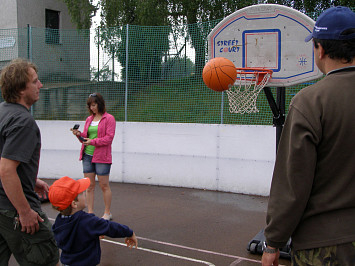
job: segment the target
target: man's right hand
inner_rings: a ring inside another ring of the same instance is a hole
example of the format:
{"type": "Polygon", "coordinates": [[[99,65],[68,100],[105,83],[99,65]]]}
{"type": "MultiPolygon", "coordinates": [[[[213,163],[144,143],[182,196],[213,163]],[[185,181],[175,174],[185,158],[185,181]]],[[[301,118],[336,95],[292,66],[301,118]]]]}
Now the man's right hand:
{"type": "Polygon", "coordinates": [[[21,227],[21,231],[32,235],[39,230],[39,222],[43,222],[44,220],[40,217],[38,213],[31,209],[30,210],[23,213],[19,214],[19,219],[21,227]]]}
{"type": "Polygon", "coordinates": [[[279,250],[275,253],[266,253],[264,252],[262,256],[262,266],[278,266],[279,264],[279,260],[280,252],[279,250]]]}
{"type": "Polygon", "coordinates": [[[31,234],[33,234],[39,230],[39,222],[43,222],[43,220],[38,213],[31,209],[30,205],[27,200],[23,191],[22,185],[19,177],[17,173],[17,168],[20,163],[21,162],[1,157],[0,164],[0,177],[3,188],[8,198],[17,211],[19,215],[19,221],[22,228],[21,231],[31,234]]]}

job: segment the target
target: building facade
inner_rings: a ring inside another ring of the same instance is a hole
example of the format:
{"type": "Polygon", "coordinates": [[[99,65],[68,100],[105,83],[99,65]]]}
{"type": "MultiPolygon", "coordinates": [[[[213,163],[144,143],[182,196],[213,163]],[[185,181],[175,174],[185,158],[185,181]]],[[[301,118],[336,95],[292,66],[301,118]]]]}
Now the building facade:
{"type": "Polygon", "coordinates": [[[51,83],[62,82],[68,80],[75,81],[90,80],[90,30],[77,30],[75,26],[72,22],[66,4],[61,0],[1,0],[0,17],[0,68],[13,59],[19,57],[26,58],[34,62],[40,68],[39,77],[45,82],[51,83]]]}

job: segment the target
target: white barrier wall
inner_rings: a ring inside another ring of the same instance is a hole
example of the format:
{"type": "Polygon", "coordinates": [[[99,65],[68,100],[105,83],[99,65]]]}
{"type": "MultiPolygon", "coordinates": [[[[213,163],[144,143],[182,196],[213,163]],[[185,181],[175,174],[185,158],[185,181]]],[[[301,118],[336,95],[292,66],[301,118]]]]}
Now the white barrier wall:
{"type": "MultiPolygon", "coordinates": [[[[117,122],[115,138],[113,144],[113,163],[111,168],[110,181],[117,182],[134,183],[194,188],[267,196],[269,192],[276,151],[275,136],[275,128],[268,126],[211,125],[203,124],[190,124],[126,122],[117,122]]],[[[81,145],[69,130],[75,123],[79,123],[82,129],[84,125],[84,121],[36,121],[41,129],[42,141],[41,162],[38,176],[42,178],[58,178],[66,175],[75,178],[83,177],[81,163],[78,159],[81,145]]]]}

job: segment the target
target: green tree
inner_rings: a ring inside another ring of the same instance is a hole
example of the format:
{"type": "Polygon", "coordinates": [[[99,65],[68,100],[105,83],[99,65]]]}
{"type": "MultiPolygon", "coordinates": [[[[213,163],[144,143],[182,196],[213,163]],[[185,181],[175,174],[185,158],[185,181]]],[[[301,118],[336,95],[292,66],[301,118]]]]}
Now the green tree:
{"type": "Polygon", "coordinates": [[[114,81],[114,78],[118,78],[118,75],[112,72],[114,71],[110,70],[108,66],[104,66],[102,69],[98,70],[96,68],[92,67],[90,68],[91,80],[94,81],[114,81]]]}
{"type": "Polygon", "coordinates": [[[77,28],[80,29],[88,29],[91,27],[92,19],[96,14],[98,7],[93,4],[93,0],[62,0],[67,6],[70,15],[73,23],[76,24],[77,28]]]}
{"type": "MultiPolygon", "coordinates": [[[[351,7],[353,0],[321,0],[317,1],[309,0],[233,0],[98,0],[98,4],[101,8],[101,26],[99,43],[104,45],[106,51],[119,58],[121,64],[125,67],[125,50],[129,49],[130,75],[136,73],[136,79],[145,79],[159,75],[163,56],[169,51],[169,34],[178,34],[189,39],[195,51],[195,67],[196,77],[201,75],[206,60],[207,36],[216,24],[223,18],[244,7],[260,3],[274,3],[292,7],[305,13],[315,19],[323,10],[333,5],[342,5],[351,7]],[[130,25],[136,32],[130,32],[128,47],[126,47],[126,25],[130,25]],[[139,29],[134,26],[144,26],[139,29]]],[[[91,18],[98,8],[92,4],[92,0],[63,0],[67,4],[73,19],[80,29],[90,24],[91,18]]],[[[124,69],[122,77],[126,75],[124,69]]]]}
{"type": "Polygon", "coordinates": [[[267,3],[274,4],[279,4],[291,7],[302,12],[306,14],[314,19],[316,19],[320,13],[321,13],[326,9],[332,6],[337,6],[339,5],[351,7],[355,5],[354,4],[353,0],[321,0],[317,1],[311,0],[284,0],[280,1],[276,0],[268,0],[267,3]]]}
{"type": "Polygon", "coordinates": [[[102,18],[100,30],[100,39],[99,44],[103,46],[107,52],[118,58],[122,66],[122,77],[126,78],[126,51],[128,50],[129,59],[128,78],[138,81],[142,80],[147,81],[160,77],[161,71],[162,59],[169,49],[169,36],[171,28],[168,27],[167,4],[166,0],[152,0],[148,1],[142,0],[101,0],[101,16],[102,18]]]}
{"type": "Polygon", "coordinates": [[[79,29],[88,29],[91,25],[91,19],[95,16],[100,5],[102,9],[101,15],[102,21],[101,25],[106,27],[121,26],[128,24],[134,25],[157,26],[171,25],[173,17],[174,22],[191,24],[209,21],[216,19],[221,19],[237,10],[250,5],[261,3],[279,4],[292,7],[302,12],[309,14],[314,12],[319,13],[331,6],[335,6],[340,5],[354,8],[354,0],[321,0],[317,1],[311,0],[268,0],[264,1],[258,0],[242,0],[238,1],[232,0],[98,0],[98,4],[94,5],[92,0],[62,0],[67,6],[73,21],[79,29]]]}
{"type": "Polygon", "coordinates": [[[206,41],[208,35],[213,28],[219,21],[214,21],[223,18],[231,14],[238,9],[257,3],[257,0],[243,0],[239,1],[231,0],[169,0],[170,14],[173,25],[187,24],[188,35],[195,50],[195,66],[196,76],[200,76],[204,66],[207,53],[206,49],[207,45],[206,41]]]}
{"type": "Polygon", "coordinates": [[[168,58],[163,64],[163,78],[168,79],[174,79],[186,77],[190,77],[194,72],[194,65],[190,58],[183,56],[185,57],[180,57],[168,58]]]}
{"type": "Polygon", "coordinates": [[[128,24],[132,25],[151,26],[164,26],[169,25],[168,20],[168,2],[165,0],[100,0],[99,3],[101,7],[101,26],[110,27],[122,26],[128,24]]]}

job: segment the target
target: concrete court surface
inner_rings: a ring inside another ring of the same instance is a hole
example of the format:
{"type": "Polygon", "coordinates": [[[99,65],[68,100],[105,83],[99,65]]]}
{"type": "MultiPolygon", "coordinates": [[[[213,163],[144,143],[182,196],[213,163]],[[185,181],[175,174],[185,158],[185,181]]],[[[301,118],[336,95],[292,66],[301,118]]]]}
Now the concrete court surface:
{"type": "MultiPolygon", "coordinates": [[[[175,265],[189,266],[194,265],[236,265],[240,266],[253,265],[260,265],[261,255],[250,254],[246,249],[248,243],[265,225],[265,219],[267,204],[267,197],[263,197],[184,188],[165,187],[137,184],[110,183],[112,191],[112,205],[113,221],[127,225],[135,231],[139,242],[139,248],[131,250],[123,245],[123,239],[114,239],[106,238],[101,241],[102,254],[100,266],[125,265],[129,266],[142,265],[146,266],[175,265]]],[[[97,183],[95,191],[95,215],[102,217],[104,208],[102,193],[97,183]]],[[[57,214],[49,203],[42,203],[43,209],[53,222],[57,214]]],[[[280,260],[281,265],[290,265],[290,260],[280,260]]],[[[12,257],[9,265],[18,265],[12,257]]],[[[54,180],[45,179],[50,185],[54,180]]]]}

